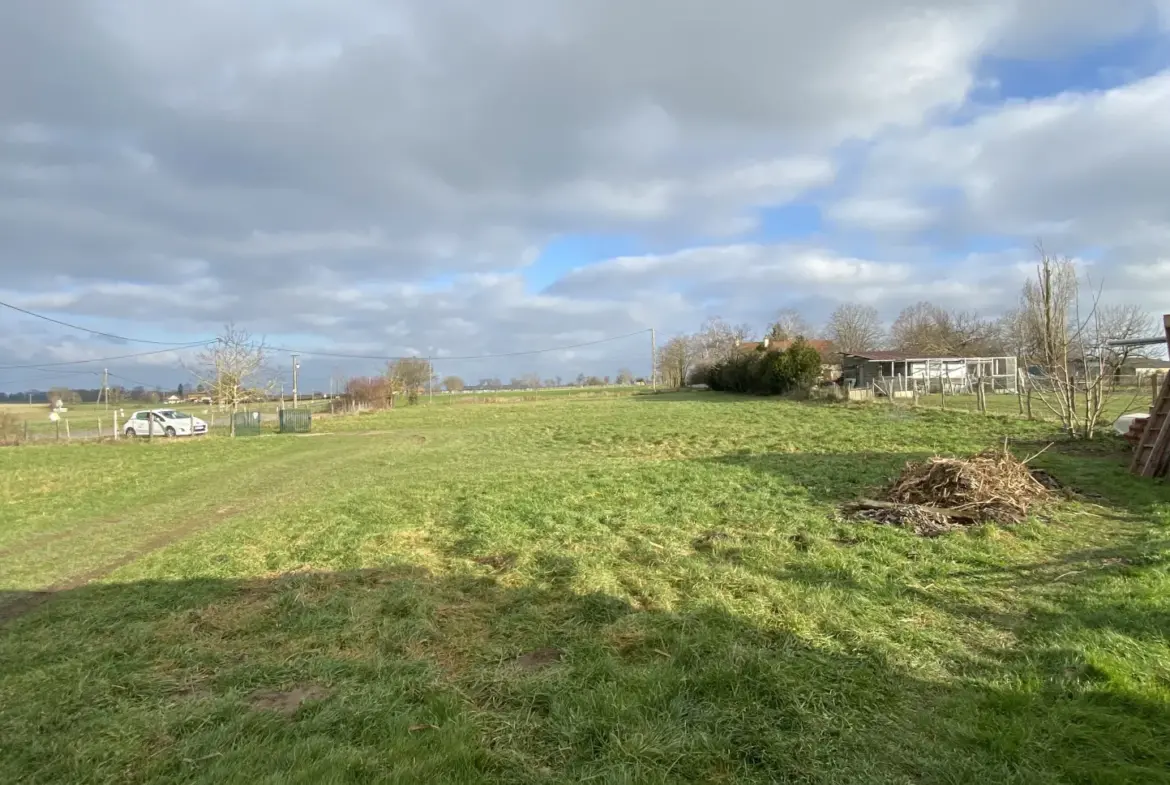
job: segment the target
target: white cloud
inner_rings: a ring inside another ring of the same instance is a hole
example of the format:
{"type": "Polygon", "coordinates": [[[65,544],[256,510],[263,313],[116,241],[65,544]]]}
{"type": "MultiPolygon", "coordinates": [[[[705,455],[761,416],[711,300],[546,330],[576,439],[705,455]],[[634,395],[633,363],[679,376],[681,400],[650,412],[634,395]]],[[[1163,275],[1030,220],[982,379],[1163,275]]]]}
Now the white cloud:
{"type": "MultiPolygon", "coordinates": [[[[1087,252],[1099,260],[1094,272],[1111,288],[1125,289],[1131,285],[1122,279],[1164,254],[1170,235],[1170,214],[1164,192],[1170,177],[1170,74],[1169,70],[1111,90],[1063,94],[992,109],[967,124],[903,133],[874,147],[855,192],[830,207],[827,214],[854,226],[914,235],[925,229],[955,238],[1006,237],[1025,245],[1040,238],[1052,252],[1068,254],[1087,252]],[[885,215],[880,206],[899,205],[885,215]]],[[[1170,285],[1151,280],[1153,287],[1139,294],[1141,304],[1160,310],[1170,295],[1170,285]]]]}
{"type": "Polygon", "coordinates": [[[966,123],[985,57],[1063,57],[1131,34],[1167,4],[1162,0],[832,0],[820,3],[576,0],[415,0],[391,5],[375,0],[140,3],[133,0],[15,0],[0,28],[0,72],[22,76],[0,85],[0,266],[14,295],[39,306],[203,336],[231,318],[263,332],[306,335],[374,351],[490,352],[655,326],[681,330],[716,308],[754,320],[786,298],[823,310],[833,299],[858,298],[890,307],[913,296],[991,303],[977,287],[997,287],[970,260],[932,268],[943,247],[952,257],[971,235],[1048,236],[1072,253],[1098,248],[1126,286],[1140,288],[1142,262],[1163,257],[1170,230],[1162,192],[1169,165],[1168,77],[1161,75],[1100,94],[1063,96],[985,110],[966,123]],[[584,267],[536,294],[522,276],[552,236],[616,234],[659,252],[584,267]],[[767,242],[767,208],[825,199],[826,230],[785,242],[767,242]],[[879,240],[851,245],[856,229],[879,240]]]}
{"type": "Polygon", "coordinates": [[[903,199],[894,198],[847,198],[830,204],[825,214],[829,219],[845,226],[861,228],[877,232],[886,232],[891,231],[897,233],[912,232],[925,228],[935,215],[928,206],[914,204],[903,199]]]}

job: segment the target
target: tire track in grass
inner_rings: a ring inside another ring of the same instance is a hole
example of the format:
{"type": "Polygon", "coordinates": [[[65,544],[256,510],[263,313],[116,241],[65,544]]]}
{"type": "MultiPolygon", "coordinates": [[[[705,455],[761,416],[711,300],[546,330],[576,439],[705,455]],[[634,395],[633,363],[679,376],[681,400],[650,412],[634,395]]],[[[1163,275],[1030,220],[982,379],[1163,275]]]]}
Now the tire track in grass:
{"type": "MultiPolygon", "coordinates": [[[[235,516],[267,506],[292,503],[330,481],[322,464],[344,456],[346,462],[360,460],[363,454],[378,449],[377,442],[365,442],[369,448],[355,450],[352,444],[338,442],[326,448],[298,452],[265,464],[265,470],[291,470],[306,462],[313,462],[315,471],[289,476],[295,491],[284,499],[270,492],[274,489],[279,490],[284,486],[266,485],[267,493],[256,493],[253,487],[234,487],[233,501],[224,506],[220,503],[204,506],[195,514],[188,514],[177,523],[154,531],[151,536],[104,555],[109,557],[71,575],[60,577],[39,589],[0,592],[0,625],[37,607],[60,592],[77,588],[99,579],[149,554],[200,533],[212,529],[235,516]],[[244,505],[235,501],[241,493],[250,495],[249,499],[244,505]],[[314,483],[313,477],[323,478],[314,483]]],[[[41,547],[71,540],[83,548],[89,546],[80,539],[92,532],[92,528],[78,525],[67,532],[78,536],[70,538],[58,532],[49,540],[41,540],[41,547]]],[[[172,505],[159,505],[146,507],[134,517],[121,523],[123,531],[135,522],[135,518],[149,516],[148,520],[157,521],[159,514],[169,512],[172,505]]],[[[51,560],[55,564],[62,554],[52,553],[51,560]]]]}
{"type": "MultiPolygon", "coordinates": [[[[208,490],[205,486],[214,486],[221,492],[238,484],[233,478],[247,476],[248,468],[247,463],[234,462],[216,467],[215,473],[201,477],[204,486],[193,488],[189,487],[183,497],[169,495],[160,500],[153,499],[126,515],[115,517],[107,514],[99,518],[84,518],[63,529],[56,529],[39,534],[33,534],[24,540],[0,550],[0,560],[25,557],[55,543],[72,539],[80,534],[90,535],[110,527],[123,527],[132,523],[139,518],[160,517],[179,505],[184,505],[182,500],[194,494],[202,494],[208,490]]],[[[276,468],[300,458],[301,454],[297,453],[266,461],[264,465],[269,468],[276,468]]],[[[208,507],[219,507],[223,504],[204,503],[199,505],[201,513],[208,507]]],[[[187,505],[180,512],[192,513],[192,507],[187,505]]]]}

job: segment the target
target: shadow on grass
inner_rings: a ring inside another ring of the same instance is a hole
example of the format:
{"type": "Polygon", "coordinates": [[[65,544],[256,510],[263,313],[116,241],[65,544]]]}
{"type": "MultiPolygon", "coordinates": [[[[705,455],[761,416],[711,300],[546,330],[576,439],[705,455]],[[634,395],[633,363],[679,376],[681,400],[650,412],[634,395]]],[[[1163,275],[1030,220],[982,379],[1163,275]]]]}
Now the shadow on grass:
{"type": "MultiPolygon", "coordinates": [[[[1050,622],[1021,620],[1020,645],[989,664],[941,678],[917,675],[851,640],[849,646],[815,645],[789,630],[713,607],[675,613],[636,610],[624,599],[604,594],[577,595],[555,579],[545,586],[511,586],[489,573],[437,576],[411,565],[348,573],[306,573],[249,581],[206,579],[89,586],[60,593],[0,628],[0,780],[11,782],[181,781],[186,782],[731,782],[887,783],[904,782],[1170,782],[1170,706],[1129,684],[1109,680],[1108,670],[1026,631],[1050,622]]],[[[1090,625],[1086,609],[1069,602],[1058,611],[1090,625]]],[[[559,576],[564,564],[549,562],[549,573],[559,576]]],[[[817,578],[792,572],[791,581],[817,578]]]]}
{"type": "MultiPolygon", "coordinates": [[[[1170,486],[1165,481],[1136,477],[1128,472],[1129,453],[1118,449],[1111,444],[1084,452],[1055,449],[1036,455],[1045,443],[1012,446],[1013,451],[1022,459],[1032,458],[1029,466],[1044,470],[1057,479],[1071,495],[1071,500],[1100,507],[1107,517],[1110,511],[1149,518],[1161,524],[1170,524],[1170,486]]],[[[783,453],[734,453],[698,461],[745,468],[769,477],[777,477],[806,488],[823,501],[838,503],[855,499],[860,494],[877,492],[898,475],[907,462],[923,460],[931,456],[931,452],[885,452],[871,451],[851,453],[789,452],[783,453]]]]}

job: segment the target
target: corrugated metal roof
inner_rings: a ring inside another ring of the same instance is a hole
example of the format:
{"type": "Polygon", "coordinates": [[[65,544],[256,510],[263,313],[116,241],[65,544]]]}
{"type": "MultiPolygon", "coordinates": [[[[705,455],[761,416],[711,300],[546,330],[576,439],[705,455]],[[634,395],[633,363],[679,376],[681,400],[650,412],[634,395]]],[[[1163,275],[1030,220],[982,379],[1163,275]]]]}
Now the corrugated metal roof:
{"type": "Polygon", "coordinates": [[[899,352],[887,351],[870,351],[862,353],[845,354],[845,356],[872,361],[885,362],[924,361],[928,359],[934,361],[958,361],[965,358],[953,357],[924,357],[921,355],[913,355],[899,352]]]}

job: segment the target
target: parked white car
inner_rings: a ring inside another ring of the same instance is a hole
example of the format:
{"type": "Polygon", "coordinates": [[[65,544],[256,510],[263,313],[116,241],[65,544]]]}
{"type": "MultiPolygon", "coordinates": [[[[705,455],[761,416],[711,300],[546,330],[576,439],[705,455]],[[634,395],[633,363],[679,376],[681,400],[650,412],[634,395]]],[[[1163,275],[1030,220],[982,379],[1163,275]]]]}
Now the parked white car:
{"type": "Polygon", "coordinates": [[[170,409],[135,411],[126,422],[124,432],[127,437],[166,436],[166,437],[202,435],[207,433],[207,423],[200,418],[170,409]]]}

